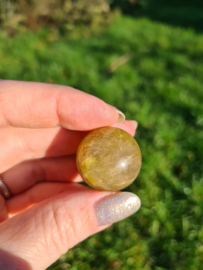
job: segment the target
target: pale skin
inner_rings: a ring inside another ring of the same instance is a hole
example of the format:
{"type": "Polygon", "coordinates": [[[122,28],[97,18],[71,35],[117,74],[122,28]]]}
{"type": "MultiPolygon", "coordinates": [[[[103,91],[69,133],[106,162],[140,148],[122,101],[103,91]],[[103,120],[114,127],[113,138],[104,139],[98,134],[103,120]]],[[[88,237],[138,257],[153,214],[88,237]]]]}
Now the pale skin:
{"type": "Polygon", "coordinates": [[[92,190],[79,184],[82,180],[76,168],[75,155],[79,144],[88,131],[105,126],[115,126],[121,128],[134,136],[135,132],[135,127],[131,121],[116,123],[119,116],[116,110],[98,98],[75,89],[65,86],[54,85],[30,82],[10,81],[0,80],[0,174],[13,196],[7,201],[0,194],[0,269],[44,270],[72,247],[86,238],[108,227],[106,226],[98,226],[94,211],[94,205],[98,200],[112,193],[92,190]]]}

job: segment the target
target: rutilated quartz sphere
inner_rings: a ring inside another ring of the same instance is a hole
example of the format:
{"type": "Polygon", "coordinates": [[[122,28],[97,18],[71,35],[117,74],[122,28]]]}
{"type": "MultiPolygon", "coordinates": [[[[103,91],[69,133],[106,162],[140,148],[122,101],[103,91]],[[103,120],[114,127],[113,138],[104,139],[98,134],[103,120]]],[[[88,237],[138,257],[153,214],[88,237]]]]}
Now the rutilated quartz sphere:
{"type": "Polygon", "coordinates": [[[139,173],[141,166],[141,151],[135,139],[126,132],[118,128],[112,127],[103,127],[90,132],[81,142],[78,149],[76,159],[78,171],[87,184],[95,189],[102,190],[113,191],[122,190],[131,184],[135,179],[139,173]]]}

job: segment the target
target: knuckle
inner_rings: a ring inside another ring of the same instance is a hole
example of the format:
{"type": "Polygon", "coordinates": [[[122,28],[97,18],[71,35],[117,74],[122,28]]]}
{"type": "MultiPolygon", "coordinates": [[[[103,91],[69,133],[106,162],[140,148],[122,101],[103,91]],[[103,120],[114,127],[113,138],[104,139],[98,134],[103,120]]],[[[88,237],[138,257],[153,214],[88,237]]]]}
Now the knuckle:
{"type": "Polygon", "coordinates": [[[59,203],[54,203],[51,205],[52,217],[52,241],[56,249],[61,253],[63,253],[85,238],[84,236],[90,231],[86,228],[92,227],[90,223],[89,214],[89,208],[84,207],[80,208],[72,209],[68,208],[65,202],[61,202],[59,203]]]}
{"type": "Polygon", "coordinates": [[[21,157],[22,155],[23,157],[24,155],[26,159],[27,157],[25,156],[26,155],[31,152],[31,150],[27,141],[26,142],[26,138],[27,137],[23,136],[23,131],[19,128],[12,128],[12,132],[13,144],[14,148],[12,149],[15,149],[17,154],[21,153],[21,157]]]}
{"type": "Polygon", "coordinates": [[[55,246],[56,250],[62,253],[68,249],[70,248],[70,244],[72,241],[72,239],[77,239],[77,230],[75,227],[75,221],[72,215],[66,209],[65,205],[63,203],[59,203],[57,204],[51,204],[52,219],[52,225],[51,223],[52,229],[52,242],[55,246]],[[66,248],[65,249],[65,250],[62,249],[66,248]]]}

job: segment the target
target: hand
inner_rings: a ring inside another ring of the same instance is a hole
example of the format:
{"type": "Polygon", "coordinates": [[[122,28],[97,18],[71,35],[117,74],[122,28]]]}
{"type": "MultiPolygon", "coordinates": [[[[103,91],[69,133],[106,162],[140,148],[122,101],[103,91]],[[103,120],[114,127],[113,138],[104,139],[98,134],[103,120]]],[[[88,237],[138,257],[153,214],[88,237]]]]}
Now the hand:
{"type": "Polygon", "coordinates": [[[109,215],[115,214],[116,209],[123,207],[126,200],[131,200],[131,212],[124,216],[118,216],[116,221],[133,213],[139,208],[140,202],[137,196],[130,193],[103,192],[89,189],[77,183],[82,181],[76,168],[75,155],[79,144],[88,131],[103,126],[117,126],[128,132],[133,136],[135,131],[135,125],[130,121],[121,122],[125,117],[115,109],[98,98],[69,87],[30,82],[0,81],[0,175],[13,196],[7,201],[0,194],[0,269],[9,269],[38,270],[45,269],[70,248],[91,235],[104,229],[113,223],[109,216],[105,221],[100,215],[106,201],[110,207],[109,215]],[[114,201],[115,197],[117,201],[116,206],[114,201]]]}

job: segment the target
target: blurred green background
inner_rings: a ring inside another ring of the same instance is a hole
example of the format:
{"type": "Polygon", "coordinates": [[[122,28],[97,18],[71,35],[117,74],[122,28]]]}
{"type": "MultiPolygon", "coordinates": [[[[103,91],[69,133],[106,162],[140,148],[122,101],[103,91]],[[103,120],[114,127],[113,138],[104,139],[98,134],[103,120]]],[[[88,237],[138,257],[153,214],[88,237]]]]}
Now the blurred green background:
{"type": "Polygon", "coordinates": [[[139,125],[136,135],[136,139],[140,145],[143,157],[142,169],[137,179],[127,190],[135,193],[141,198],[142,206],[138,213],[112,226],[107,230],[89,238],[65,254],[48,269],[95,270],[114,269],[129,270],[133,269],[140,270],[197,270],[203,268],[203,112],[203,2],[197,0],[183,1],[179,0],[163,1],[148,0],[114,1],[110,2],[103,0],[92,1],[88,0],[76,1],[66,0],[62,1],[48,0],[35,1],[23,0],[19,1],[0,1],[0,79],[28,80],[68,85],[92,94],[115,106],[125,113],[127,118],[137,120],[139,125]]]}

